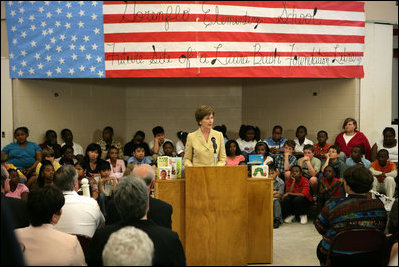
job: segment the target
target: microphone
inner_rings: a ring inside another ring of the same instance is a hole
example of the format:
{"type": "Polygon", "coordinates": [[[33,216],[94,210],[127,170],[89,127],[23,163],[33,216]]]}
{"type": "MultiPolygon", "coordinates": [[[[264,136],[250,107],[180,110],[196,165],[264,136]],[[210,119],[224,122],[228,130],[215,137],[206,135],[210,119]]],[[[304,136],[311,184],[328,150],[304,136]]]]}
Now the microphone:
{"type": "Polygon", "coordinates": [[[213,144],[214,152],[215,154],[216,152],[217,146],[215,137],[212,137],[211,140],[213,144]]]}

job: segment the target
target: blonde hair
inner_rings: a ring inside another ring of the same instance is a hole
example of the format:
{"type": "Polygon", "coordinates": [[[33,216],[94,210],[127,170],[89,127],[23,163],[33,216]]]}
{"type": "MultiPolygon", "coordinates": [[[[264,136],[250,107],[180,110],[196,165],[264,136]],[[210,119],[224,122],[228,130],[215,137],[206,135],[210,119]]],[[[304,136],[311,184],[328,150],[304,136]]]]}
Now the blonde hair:
{"type": "Polygon", "coordinates": [[[195,117],[198,124],[199,126],[200,124],[200,122],[205,116],[210,115],[215,115],[215,112],[213,108],[209,106],[205,105],[202,105],[198,107],[195,113],[195,117]]]}
{"type": "Polygon", "coordinates": [[[131,163],[129,163],[126,167],[124,174],[123,172],[123,177],[125,176],[129,176],[133,171],[133,170],[137,165],[137,163],[133,162],[131,163]]]}

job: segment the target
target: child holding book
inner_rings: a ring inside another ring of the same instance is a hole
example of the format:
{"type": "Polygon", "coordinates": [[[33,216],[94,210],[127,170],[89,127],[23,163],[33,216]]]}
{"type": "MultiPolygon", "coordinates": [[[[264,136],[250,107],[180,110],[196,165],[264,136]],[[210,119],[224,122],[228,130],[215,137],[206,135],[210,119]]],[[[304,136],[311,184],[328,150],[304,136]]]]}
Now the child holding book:
{"type": "Polygon", "coordinates": [[[110,176],[111,172],[111,168],[110,163],[106,161],[103,161],[99,164],[98,169],[99,171],[101,176],[100,177],[98,185],[99,193],[98,201],[104,216],[106,216],[106,207],[108,202],[110,201],[118,183],[116,178],[110,176]]]}
{"type": "Polygon", "coordinates": [[[285,208],[287,216],[284,221],[286,223],[290,223],[294,220],[295,216],[299,216],[301,224],[307,224],[307,213],[309,209],[310,205],[313,201],[313,198],[310,193],[310,185],[308,180],[302,174],[302,169],[299,165],[295,165],[291,168],[290,177],[285,181],[286,187],[286,193],[282,196],[283,202],[283,207],[285,208]]]}
{"type": "Polygon", "coordinates": [[[397,177],[397,171],[396,164],[388,160],[389,156],[389,152],[385,149],[380,149],[377,154],[377,160],[371,163],[370,171],[373,175],[374,179],[373,186],[373,191],[381,193],[385,193],[387,197],[393,198],[395,190],[396,184],[394,177],[397,177]]]}
{"type": "Polygon", "coordinates": [[[284,148],[284,154],[278,154],[275,158],[274,162],[280,173],[282,177],[285,180],[289,179],[291,176],[290,170],[292,166],[296,165],[297,161],[296,157],[293,154],[295,146],[295,142],[292,140],[287,140],[284,145],[283,150],[284,148]]]}
{"type": "Polygon", "coordinates": [[[282,197],[284,194],[284,190],[285,184],[283,180],[278,176],[279,174],[278,170],[274,164],[270,164],[272,165],[269,165],[269,177],[273,178],[273,228],[277,228],[283,223],[282,212],[282,197]]]}
{"type": "Polygon", "coordinates": [[[111,168],[111,175],[109,175],[118,179],[118,180],[122,177],[124,172],[126,168],[125,163],[123,159],[119,159],[119,150],[117,147],[113,146],[111,146],[108,151],[107,156],[107,160],[110,164],[111,168]]]}
{"type": "Polygon", "coordinates": [[[226,142],[225,146],[227,159],[226,160],[226,166],[227,166],[240,165],[238,164],[242,161],[245,161],[245,157],[243,156],[240,148],[236,140],[230,140],[226,142]]]}
{"type": "Polygon", "coordinates": [[[139,143],[140,144],[135,144],[133,147],[133,156],[128,159],[128,164],[132,163],[136,163],[137,165],[146,164],[152,164],[152,162],[145,154],[145,148],[143,144],[139,143]]]}
{"type": "Polygon", "coordinates": [[[273,164],[273,159],[270,155],[270,151],[268,146],[265,142],[261,141],[257,143],[255,147],[255,153],[258,154],[263,155],[264,160],[263,165],[268,165],[273,164]]]}
{"type": "Polygon", "coordinates": [[[336,171],[334,167],[330,165],[329,165],[324,168],[323,176],[324,177],[320,179],[319,184],[319,190],[317,196],[317,206],[318,212],[320,212],[326,201],[330,199],[332,197],[339,197],[341,196],[340,189],[342,183],[340,179],[336,177],[336,171]]]}

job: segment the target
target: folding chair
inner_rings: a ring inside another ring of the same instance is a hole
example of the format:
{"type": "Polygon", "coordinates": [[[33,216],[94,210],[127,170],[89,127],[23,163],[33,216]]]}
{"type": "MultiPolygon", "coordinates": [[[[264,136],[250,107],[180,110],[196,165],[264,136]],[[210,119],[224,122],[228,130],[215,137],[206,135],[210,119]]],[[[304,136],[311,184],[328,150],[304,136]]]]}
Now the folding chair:
{"type": "Polygon", "coordinates": [[[327,256],[326,265],[330,266],[333,265],[353,265],[357,266],[362,265],[387,265],[386,252],[386,237],[383,231],[372,229],[353,229],[338,233],[333,239],[327,256]],[[343,253],[335,253],[332,251],[338,251],[343,253]],[[354,254],[344,254],[347,253],[356,253],[354,254]]]}

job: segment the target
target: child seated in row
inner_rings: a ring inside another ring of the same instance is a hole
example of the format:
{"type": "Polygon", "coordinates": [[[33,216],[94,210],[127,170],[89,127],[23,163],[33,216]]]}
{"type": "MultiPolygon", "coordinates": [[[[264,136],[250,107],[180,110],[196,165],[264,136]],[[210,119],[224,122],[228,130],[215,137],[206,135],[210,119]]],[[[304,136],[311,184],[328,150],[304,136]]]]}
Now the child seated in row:
{"type": "MultiPolygon", "coordinates": [[[[87,167],[86,166],[82,161],[79,161],[74,165],[78,175],[79,186],[79,190],[81,188],[82,184],[82,179],[84,178],[88,179],[89,185],[90,195],[93,199],[97,200],[98,196],[98,184],[96,180],[93,176],[87,177],[86,176],[87,167]]],[[[78,191],[78,193],[82,195],[83,193],[83,191],[78,191]]]]}
{"type": "Polygon", "coordinates": [[[133,147],[133,156],[128,159],[128,164],[133,163],[135,163],[139,165],[144,164],[152,164],[152,162],[145,154],[145,148],[143,144],[139,143],[140,144],[135,144],[133,147]]]}
{"type": "Polygon", "coordinates": [[[104,216],[106,216],[106,210],[107,204],[110,200],[112,197],[118,183],[116,178],[110,176],[111,172],[111,167],[109,162],[105,161],[101,161],[98,167],[99,173],[100,173],[100,177],[98,185],[99,193],[98,201],[100,208],[103,213],[104,216]]]}
{"type": "Polygon", "coordinates": [[[9,183],[10,187],[10,191],[6,194],[6,197],[18,198],[19,199],[26,200],[28,199],[29,191],[28,187],[24,184],[20,182],[20,177],[17,170],[15,169],[8,169],[8,171],[10,178],[11,179],[9,183]]]}
{"type": "Polygon", "coordinates": [[[260,139],[260,132],[259,128],[251,125],[241,125],[240,129],[239,130],[239,138],[236,140],[244,156],[245,156],[252,153],[255,149],[256,142],[257,143],[260,139]]]}
{"type": "Polygon", "coordinates": [[[301,125],[300,127],[299,125],[296,131],[296,138],[294,139],[296,146],[295,145],[294,156],[296,156],[298,158],[303,157],[303,152],[304,146],[309,144],[312,145],[313,145],[313,141],[310,140],[306,138],[307,133],[307,129],[305,126],[301,125]]]}
{"type": "Polygon", "coordinates": [[[245,161],[245,157],[242,155],[241,150],[236,140],[230,140],[226,142],[225,146],[227,159],[226,160],[226,166],[227,166],[240,165],[238,164],[242,161],[245,161]]]}
{"type": "Polygon", "coordinates": [[[362,147],[358,146],[354,146],[351,151],[351,154],[349,158],[347,158],[346,163],[347,167],[354,166],[352,165],[360,164],[364,166],[365,168],[369,169],[371,165],[370,161],[366,159],[363,157],[364,153],[364,149],[362,147]]]}
{"type": "Polygon", "coordinates": [[[328,138],[328,134],[326,131],[322,130],[317,133],[317,137],[318,143],[313,145],[314,147],[315,153],[314,151],[314,156],[322,160],[326,159],[326,155],[331,144],[327,143],[328,138]]]}
{"type": "Polygon", "coordinates": [[[71,164],[71,165],[75,164],[78,160],[75,157],[74,152],[75,154],[73,146],[69,145],[63,145],[61,149],[62,156],[54,161],[58,161],[60,165],[71,164]]]}
{"type": "Polygon", "coordinates": [[[342,183],[340,179],[336,177],[336,171],[334,167],[330,165],[329,165],[324,168],[323,176],[324,177],[320,179],[319,184],[319,189],[317,197],[317,206],[318,212],[320,212],[326,201],[330,199],[332,197],[339,197],[341,196],[340,189],[342,183]]]}
{"type": "Polygon", "coordinates": [[[257,143],[255,147],[255,153],[259,155],[263,155],[264,160],[263,165],[268,165],[273,164],[273,159],[270,155],[270,150],[268,146],[265,142],[261,141],[257,143]]]}
{"type": "Polygon", "coordinates": [[[284,145],[283,150],[284,148],[284,154],[279,154],[276,156],[274,161],[276,166],[278,169],[281,176],[285,181],[291,177],[291,175],[290,170],[292,166],[296,165],[297,161],[296,157],[293,154],[295,147],[295,142],[292,140],[287,140],[284,145]]]}
{"type": "Polygon", "coordinates": [[[325,169],[328,165],[331,165],[336,171],[336,177],[340,179],[341,183],[340,189],[341,195],[343,198],[346,194],[345,190],[343,186],[343,174],[347,167],[346,163],[345,162],[341,160],[340,151],[340,147],[337,145],[333,145],[329,147],[328,152],[326,155],[326,159],[321,169],[321,173],[318,178],[322,178],[323,173],[325,169]]]}
{"type": "Polygon", "coordinates": [[[124,172],[126,168],[125,163],[123,159],[119,159],[119,150],[117,147],[113,146],[111,146],[108,150],[107,156],[107,160],[110,164],[111,168],[111,172],[110,176],[114,177],[118,179],[122,178],[124,172]]]}
{"type": "Polygon", "coordinates": [[[8,155],[2,151],[1,152],[1,167],[5,172],[8,178],[9,176],[9,174],[8,169],[12,169],[17,170],[18,173],[20,178],[20,183],[24,183],[24,185],[27,181],[27,177],[19,170],[12,164],[8,162],[8,155]]]}
{"type": "Polygon", "coordinates": [[[173,143],[170,141],[165,141],[162,146],[163,147],[164,155],[164,156],[175,157],[176,157],[175,149],[173,143]]]}
{"type": "Polygon", "coordinates": [[[265,139],[264,142],[267,144],[270,149],[270,154],[274,159],[276,156],[276,155],[284,152],[283,147],[285,143],[287,140],[286,138],[282,137],[283,130],[282,126],[278,125],[275,125],[273,128],[271,137],[265,139]]]}
{"type": "MultiPolygon", "coordinates": [[[[61,166],[59,162],[55,161],[55,154],[53,149],[51,148],[44,148],[42,152],[42,159],[50,161],[53,165],[55,171],[57,171],[61,166]]],[[[36,176],[40,175],[39,174],[40,169],[42,164],[39,162],[36,168],[36,176]]]]}
{"type": "Polygon", "coordinates": [[[298,165],[294,165],[290,171],[290,177],[285,181],[286,189],[286,193],[282,196],[283,202],[283,206],[286,212],[287,216],[284,221],[286,223],[290,223],[294,220],[295,216],[299,216],[301,224],[307,224],[307,214],[310,206],[313,201],[313,197],[310,193],[310,185],[308,179],[302,176],[302,168],[298,165]]]}
{"type": "Polygon", "coordinates": [[[393,198],[395,190],[396,184],[395,179],[394,179],[397,175],[397,171],[396,164],[388,160],[389,158],[389,152],[385,149],[380,149],[377,154],[377,160],[371,163],[370,170],[374,177],[373,187],[373,191],[386,194],[387,197],[393,198]]]}
{"type": "Polygon", "coordinates": [[[283,222],[282,211],[281,202],[282,197],[284,194],[285,184],[283,180],[279,177],[279,173],[278,170],[275,165],[271,164],[270,166],[269,164],[269,175],[273,180],[273,228],[278,228],[283,222]]]}
{"type": "Polygon", "coordinates": [[[321,166],[321,162],[319,158],[314,157],[314,146],[309,144],[304,146],[303,151],[304,156],[298,160],[298,165],[301,166],[303,176],[309,180],[312,189],[312,193],[315,194],[317,193],[317,188],[318,180],[317,176],[319,171],[320,171],[321,166]]]}

